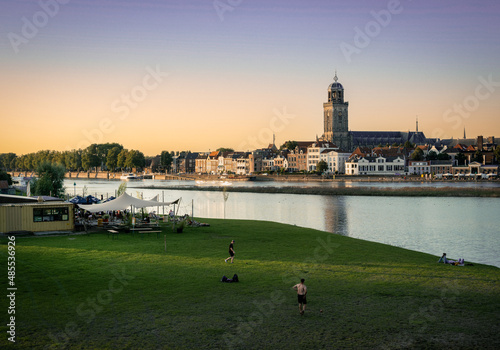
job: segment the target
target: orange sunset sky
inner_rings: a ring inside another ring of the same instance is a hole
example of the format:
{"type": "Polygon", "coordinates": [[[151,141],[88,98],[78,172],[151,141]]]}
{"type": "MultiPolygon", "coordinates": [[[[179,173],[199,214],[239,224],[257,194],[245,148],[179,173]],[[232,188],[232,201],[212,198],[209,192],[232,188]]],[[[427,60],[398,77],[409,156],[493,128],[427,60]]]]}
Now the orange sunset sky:
{"type": "Polygon", "coordinates": [[[500,5],[494,1],[485,1],[471,6],[469,1],[353,1],[348,3],[337,1],[239,1],[221,10],[210,1],[84,1],[53,1],[51,8],[36,2],[15,1],[1,4],[0,81],[2,134],[0,140],[0,153],[13,152],[19,155],[45,149],[60,150],[83,148],[92,143],[117,142],[152,156],[166,150],[206,151],[225,146],[244,151],[267,146],[275,133],[277,146],[288,140],[312,140],[323,133],[323,104],[327,99],[327,89],[336,72],[345,89],[345,98],[349,103],[349,129],[360,131],[415,130],[415,118],[427,137],[460,138],[466,129],[467,137],[500,136],[500,5]]]}

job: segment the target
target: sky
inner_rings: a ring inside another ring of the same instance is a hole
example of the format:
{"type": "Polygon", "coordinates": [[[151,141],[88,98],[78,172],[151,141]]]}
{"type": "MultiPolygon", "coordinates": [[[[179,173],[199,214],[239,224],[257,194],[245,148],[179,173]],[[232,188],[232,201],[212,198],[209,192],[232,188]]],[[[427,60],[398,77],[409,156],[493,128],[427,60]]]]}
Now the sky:
{"type": "Polygon", "coordinates": [[[500,3],[496,0],[420,0],[355,0],[351,1],[303,0],[183,0],[88,0],[0,0],[0,116],[1,120],[0,153],[13,152],[19,155],[48,149],[61,151],[88,147],[92,143],[119,142],[127,149],[137,149],[150,156],[167,151],[206,151],[227,147],[242,151],[265,147],[274,141],[278,146],[288,140],[309,141],[323,134],[323,103],[327,101],[327,90],[336,73],[345,90],[345,100],[349,102],[349,129],[353,131],[415,131],[417,117],[420,129],[427,137],[450,138],[475,137],[479,135],[500,137],[500,3]]]}

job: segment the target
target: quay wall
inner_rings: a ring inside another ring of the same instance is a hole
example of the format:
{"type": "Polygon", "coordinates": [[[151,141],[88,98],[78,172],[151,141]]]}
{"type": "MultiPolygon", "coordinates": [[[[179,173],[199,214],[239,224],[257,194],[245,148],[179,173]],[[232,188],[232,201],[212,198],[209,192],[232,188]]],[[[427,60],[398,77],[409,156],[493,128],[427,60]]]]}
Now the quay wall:
{"type": "MultiPolygon", "coordinates": [[[[424,181],[443,182],[468,181],[485,182],[500,181],[500,179],[440,179],[428,177],[428,178],[416,175],[394,176],[364,175],[351,176],[347,175],[339,175],[326,177],[314,174],[296,174],[274,175],[237,176],[227,176],[203,174],[184,174],[180,175],[174,174],[145,174],[145,179],[166,180],[183,180],[192,181],[196,180],[205,181],[214,181],[219,180],[226,181],[247,181],[251,180],[255,181],[298,182],[342,182],[346,181],[353,182],[420,182],[424,181]]],[[[64,178],[71,179],[95,179],[120,180],[122,173],[116,172],[99,171],[97,172],[67,172],[64,178]]],[[[12,177],[36,177],[35,172],[18,172],[9,172],[12,177]]]]}

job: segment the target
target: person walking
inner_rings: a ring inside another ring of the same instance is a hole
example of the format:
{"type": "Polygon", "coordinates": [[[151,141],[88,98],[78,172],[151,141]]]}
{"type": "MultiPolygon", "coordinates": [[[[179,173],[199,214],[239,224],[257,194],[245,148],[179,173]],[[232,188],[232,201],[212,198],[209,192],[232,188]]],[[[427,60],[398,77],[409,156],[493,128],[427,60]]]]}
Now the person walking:
{"type": "Polygon", "coordinates": [[[231,260],[231,263],[233,263],[235,253],[234,249],[234,245],[235,241],[233,240],[232,240],[229,246],[229,257],[225,259],[226,264],[228,260],[231,260]]]}
{"type": "Polygon", "coordinates": [[[306,296],[307,292],[307,288],[305,284],[304,285],[305,279],[302,278],[300,283],[293,286],[292,288],[297,291],[298,298],[299,310],[300,315],[303,315],[305,311],[307,303],[306,296]]]}

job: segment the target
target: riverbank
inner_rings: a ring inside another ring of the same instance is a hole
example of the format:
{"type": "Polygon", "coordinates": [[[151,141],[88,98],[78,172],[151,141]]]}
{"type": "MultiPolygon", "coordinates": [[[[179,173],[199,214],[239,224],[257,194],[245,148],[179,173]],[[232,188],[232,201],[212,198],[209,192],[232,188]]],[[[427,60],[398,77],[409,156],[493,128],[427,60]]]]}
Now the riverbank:
{"type": "MultiPolygon", "coordinates": [[[[174,234],[169,226],[162,226],[160,239],[154,234],[143,237],[124,234],[113,240],[104,233],[36,238],[16,238],[16,258],[23,262],[17,271],[16,312],[16,341],[22,348],[78,348],[82,349],[105,348],[240,349],[293,349],[299,344],[303,348],[396,349],[403,348],[496,349],[500,346],[497,321],[500,305],[499,268],[473,263],[462,267],[438,264],[436,256],[295,226],[257,221],[203,219],[210,227],[186,227],[183,234],[174,234]],[[308,289],[308,306],[303,317],[298,314],[296,294],[290,287],[305,278],[308,289]],[[236,258],[234,264],[224,263],[231,238],[235,240],[236,258]],[[220,283],[221,276],[231,277],[237,273],[240,283],[220,283]]],[[[0,347],[7,347],[7,336],[0,340],[0,347]]],[[[447,252],[455,259],[461,257],[447,252]]]]}
{"type": "MultiPolygon", "coordinates": [[[[300,175],[266,176],[262,175],[250,178],[245,176],[235,177],[227,177],[215,175],[166,175],[151,175],[151,179],[156,183],[152,185],[146,185],[140,180],[128,181],[128,187],[157,190],[217,191],[265,193],[296,194],[325,195],[352,196],[396,196],[419,197],[489,197],[496,198],[500,197],[500,180],[429,180],[416,176],[399,177],[347,176],[337,177],[333,179],[326,179],[317,175],[300,175]],[[328,187],[324,185],[330,183],[337,183],[341,184],[354,183],[373,183],[374,186],[336,186],[328,187]],[[297,182],[305,185],[289,186],[278,186],[279,183],[289,183],[297,182]],[[397,187],[375,186],[380,183],[398,185],[397,187]],[[266,181],[266,186],[255,186],[251,183],[266,181]],[[184,183],[172,185],[169,180],[184,183]],[[234,182],[238,183],[238,186],[230,186],[234,182]],[[419,186],[420,182],[427,186],[419,186]],[[433,182],[440,186],[432,186],[433,182]],[[481,184],[487,185],[482,188],[481,184]]],[[[95,173],[66,174],[66,180],[75,180],[75,185],[78,180],[100,180],[114,182],[122,181],[117,173],[109,173],[101,172],[95,173]]],[[[16,173],[12,175],[23,177],[24,173],[16,173]]]]}
{"type": "MultiPolygon", "coordinates": [[[[229,186],[184,186],[154,185],[152,186],[141,186],[143,189],[168,190],[209,191],[244,192],[261,193],[299,194],[318,195],[358,196],[396,196],[419,197],[500,197],[500,187],[490,188],[458,187],[403,187],[399,188],[375,187],[318,187],[310,186],[306,187],[298,186],[291,186],[281,187],[269,186],[261,187],[239,186],[235,187],[229,186]]],[[[129,187],[133,188],[133,185],[129,187]]]]}
{"type": "MultiPolygon", "coordinates": [[[[251,176],[243,175],[220,175],[198,174],[142,174],[144,179],[163,180],[167,181],[171,180],[194,181],[235,181],[240,182],[251,181],[284,182],[308,182],[312,183],[337,182],[359,182],[410,183],[419,182],[456,183],[500,183],[500,178],[493,179],[460,178],[442,179],[427,177],[423,177],[419,175],[391,176],[358,175],[354,176],[345,175],[324,176],[313,174],[286,173],[282,175],[276,175],[259,174],[251,176]]],[[[124,181],[120,178],[123,174],[103,171],[97,172],[65,172],[65,179],[84,180],[92,180],[94,179],[116,181],[124,181]]],[[[34,177],[37,175],[33,172],[10,172],[11,177],[34,177]]]]}

